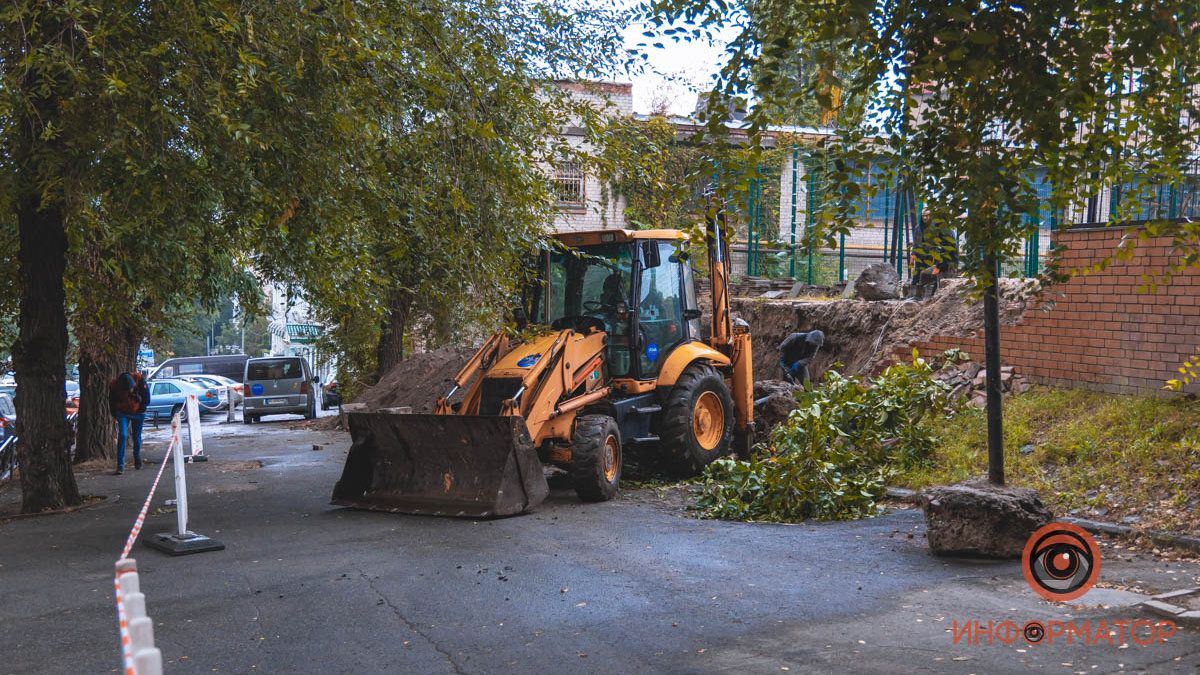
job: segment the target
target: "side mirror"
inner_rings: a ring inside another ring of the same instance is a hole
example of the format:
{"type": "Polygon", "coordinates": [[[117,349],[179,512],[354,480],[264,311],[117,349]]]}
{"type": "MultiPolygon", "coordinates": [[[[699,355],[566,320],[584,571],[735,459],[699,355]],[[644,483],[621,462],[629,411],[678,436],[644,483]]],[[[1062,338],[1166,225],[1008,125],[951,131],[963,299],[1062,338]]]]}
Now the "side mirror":
{"type": "Polygon", "coordinates": [[[644,268],[648,269],[655,268],[661,265],[661,259],[658,242],[651,240],[642,242],[642,256],[644,268]]]}
{"type": "Polygon", "coordinates": [[[682,314],[684,320],[689,320],[698,319],[702,317],[702,313],[700,309],[692,308],[690,309],[685,309],[682,314]]]}

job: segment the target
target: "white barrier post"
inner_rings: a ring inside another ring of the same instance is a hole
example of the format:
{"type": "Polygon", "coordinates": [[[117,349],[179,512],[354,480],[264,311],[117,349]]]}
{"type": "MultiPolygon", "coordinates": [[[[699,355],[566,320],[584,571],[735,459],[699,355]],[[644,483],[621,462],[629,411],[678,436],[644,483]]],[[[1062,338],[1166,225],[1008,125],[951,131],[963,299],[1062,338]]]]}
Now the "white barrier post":
{"type": "Polygon", "coordinates": [[[161,651],[154,646],[153,622],[147,615],[144,594],[140,592],[140,583],[135,560],[128,558],[122,558],[115,563],[115,582],[123,655],[127,675],[162,675],[163,671],[161,651]]]}
{"type": "Polygon", "coordinates": [[[234,411],[235,405],[234,403],[235,399],[234,395],[235,393],[233,387],[227,387],[227,423],[231,423],[234,422],[234,411]]]}
{"type": "Polygon", "coordinates": [[[189,395],[186,402],[188,418],[187,422],[189,445],[189,453],[186,458],[186,462],[205,462],[209,459],[204,455],[202,432],[200,420],[200,412],[198,399],[193,395],[189,395]]]}
{"type": "MultiPolygon", "coordinates": [[[[225,549],[224,544],[209,537],[188,531],[188,512],[185,464],[181,443],[176,443],[172,452],[174,468],[176,495],[177,533],[161,533],[145,539],[146,545],[173,555],[183,555],[225,549]]],[[[191,421],[195,419],[191,409],[196,403],[195,397],[189,397],[189,435],[191,435],[194,449],[199,435],[198,431],[193,435],[191,431],[191,421]]],[[[172,423],[177,429],[178,417],[172,423]]]]}

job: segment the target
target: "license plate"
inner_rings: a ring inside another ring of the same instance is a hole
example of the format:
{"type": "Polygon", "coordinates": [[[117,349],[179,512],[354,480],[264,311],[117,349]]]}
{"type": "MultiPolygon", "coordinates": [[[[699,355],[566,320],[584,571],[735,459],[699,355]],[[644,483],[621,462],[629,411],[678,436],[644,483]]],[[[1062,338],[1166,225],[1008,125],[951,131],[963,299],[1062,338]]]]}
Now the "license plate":
{"type": "Polygon", "coordinates": [[[266,399],[266,405],[273,406],[286,405],[288,404],[288,400],[284,398],[278,398],[274,399],[266,399]]]}

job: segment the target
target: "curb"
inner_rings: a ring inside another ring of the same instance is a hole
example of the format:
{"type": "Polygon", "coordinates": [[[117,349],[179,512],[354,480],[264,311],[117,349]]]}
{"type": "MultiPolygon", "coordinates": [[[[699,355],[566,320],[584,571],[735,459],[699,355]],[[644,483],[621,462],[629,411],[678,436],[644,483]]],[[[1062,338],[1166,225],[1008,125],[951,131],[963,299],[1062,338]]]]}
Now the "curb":
{"type": "MultiPolygon", "coordinates": [[[[1124,537],[1145,536],[1157,546],[1181,549],[1200,554],[1200,537],[1180,534],[1171,532],[1151,530],[1137,530],[1130,526],[1065,516],[1055,520],[1076,525],[1090,532],[1124,537]]],[[[885,497],[895,500],[920,505],[921,499],[919,491],[896,487],[886,487],[885,497]]]]}
{"type": "Polygon", "coordinates": [[[100,497],[91,502],[62,509],[31,513],[15,514],[4,516],[0,516],[0,523],[40,517],[67,514],[85,510],[104,508],[120,502],[120,494],[113,494],[111,495],[87,495],[93,497],[100,497]]]}
{"type": "Polygon", "coordinates": [[[1091,532],[1130,537],[1131,536],[1144,536],[1150,539],[1155,545],[1183,549],[1200,554],[1200,537],[1179,534],[1170,532],[1150,530],[1137,530],[1129,526],[1064,516],[1061,521],[1077,525],[1091,532]]]}
{"type": "Polygon", "coordinates": [[[1200,610],[1189,610],[1185,607],[1173,604],[1167,601],[1194,595],[1200,596],[1200,588],[1188,588],[1155,595],[1140,605],[1157,614],[1181,623],[1200,626],[1200,610]]]}

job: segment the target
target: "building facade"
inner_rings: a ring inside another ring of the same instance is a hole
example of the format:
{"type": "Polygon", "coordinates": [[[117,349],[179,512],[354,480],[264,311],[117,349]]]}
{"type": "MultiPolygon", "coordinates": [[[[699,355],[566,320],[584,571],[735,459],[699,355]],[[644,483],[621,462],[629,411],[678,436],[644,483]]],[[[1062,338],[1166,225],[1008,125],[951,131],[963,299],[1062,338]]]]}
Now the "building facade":
{"type": "MultiPolygon", "coordinates": [[[[557,201],[557,213],[553,226],[556,232],[603,229],[620,229],[628,226],[625,214],[626,203],[624,197],[616,194],[594,175],[590,174],[582,164],[576,161],[564,159],[550,168],[557,201]]],[[[570,94],[572,98],[586,102],[610,115],[632,117],[632,85],[628,83],[557,81],[554,85],[570,94]]],[[[572,149],[586,153],[592,150],[581,127],[576,122],[563,129],[563,139],[572,149]]]]}

